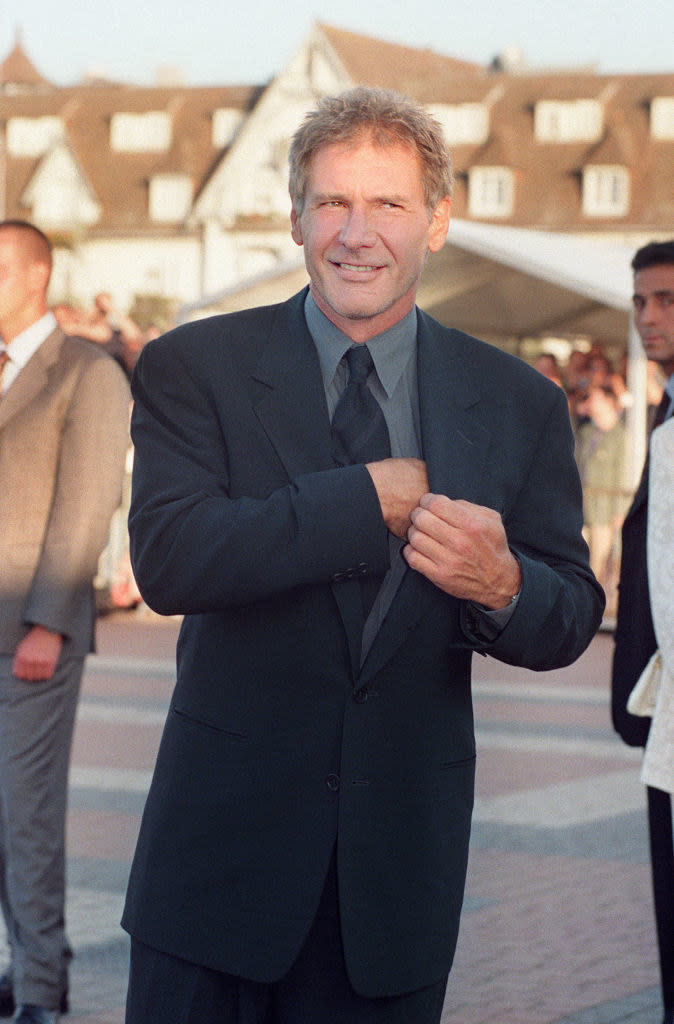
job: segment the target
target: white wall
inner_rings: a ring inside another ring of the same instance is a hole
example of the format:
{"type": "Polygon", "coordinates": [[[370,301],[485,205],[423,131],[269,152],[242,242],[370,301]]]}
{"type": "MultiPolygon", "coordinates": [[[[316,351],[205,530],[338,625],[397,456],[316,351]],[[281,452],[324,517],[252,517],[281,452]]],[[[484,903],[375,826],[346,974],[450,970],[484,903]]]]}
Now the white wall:
{"type": "Polygon", "coordinates": [[[190,301],[200,294],[200,244],[198,238],[187,237],[172,239],[105,239],[85,241],[74,250],[57,249],[54,255],[54,267],[50,289],[50,301],[54,303],[68,299],[87,304],[98,291],[109,291],[120,308],[128,309],[136,294],[160,295],[182,302],[190,301]]]}

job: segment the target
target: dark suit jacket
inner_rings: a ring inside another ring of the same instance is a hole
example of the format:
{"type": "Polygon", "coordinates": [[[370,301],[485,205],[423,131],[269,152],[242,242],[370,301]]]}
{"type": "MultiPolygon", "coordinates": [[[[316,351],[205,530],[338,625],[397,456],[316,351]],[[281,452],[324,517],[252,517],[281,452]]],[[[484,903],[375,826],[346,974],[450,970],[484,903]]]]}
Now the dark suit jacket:
{"type": "Polygon", "coordinates": [[[351,981],[361,994],[376,996],[413,989],[438,981],[452,963],[463,896],[472,805],[475,751],[470,690],[470,660],[476,646],[507,662],[544,670],[570,662],[582,652],[599,624],[604,601],[581,538],[581,497],[563,392],[515,358],[419,315],[418,374],[423,451],[432,490],[498,508],[524,573],[520,601],[506,629],[490,644],[474,635],[465,606],[409,569],[361,670],[352,609],[360,600],[353,570],[363,562],[376,574],[388,568],[388,544],[376,493],[364,466],[335,468],[331,460],[329,422],[318,360],[304,321],[302,293],[286,303],[183,326],[145,349],[136,370],[133,436],[137,447],[131,518],[132,558],[139,586],[149,604],[164,613],[186,613],[178,646],[178,678],[145,812],[129,886],[124,924],[140,940],[178,956],[256,980],[276,980],[291,966],[313,917],[336,840],[344,950],[351,981]]]}
{"type": "Polygon", "coordinates": [[[647,536],[648,478],[647,468],[643,474],[632,504],[623,523],[618,607],[612,677],[612,717],[614,728],[629,746],[645,746],[650,728],[650,719],[633,715],[627,711],[627,700],[639,677],[657,647],[652,618],[648,583],[646,542],[647,536]]]}

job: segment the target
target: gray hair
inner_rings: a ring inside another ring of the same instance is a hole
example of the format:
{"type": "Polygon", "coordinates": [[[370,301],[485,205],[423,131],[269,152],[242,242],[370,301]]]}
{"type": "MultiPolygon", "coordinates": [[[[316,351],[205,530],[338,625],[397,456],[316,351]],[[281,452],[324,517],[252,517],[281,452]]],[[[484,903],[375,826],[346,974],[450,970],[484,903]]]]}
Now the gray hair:
{"type": "Polygon", "coordinates": [[[407,97],[391,91],[361,86],[338,95],[322,99],[315,110],[308,113],[293,137],[290,150],[289,190],[294,210],[298,215],[302,213],[311,161],[315,153],[322,147],[336,143],[357,143],[365,137],[378,146],[405,145],[414,150],[421,160],[424,197],[430,217],[440,201],[452,193],[452,172],[450,155],[439,122],[414,101],[407,97]]]}

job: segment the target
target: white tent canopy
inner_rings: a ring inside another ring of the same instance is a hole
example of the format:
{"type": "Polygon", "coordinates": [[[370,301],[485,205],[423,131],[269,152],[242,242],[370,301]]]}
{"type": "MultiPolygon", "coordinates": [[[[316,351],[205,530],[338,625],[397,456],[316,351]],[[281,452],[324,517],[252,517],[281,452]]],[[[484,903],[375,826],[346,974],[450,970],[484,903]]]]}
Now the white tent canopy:
{"type": "Polygon", "coordinates": [[[442,320],[481,336],[493,338],[513,336],[537,336],[546,334],[587,335],[599,341],[626,341],[632,289],[630,267],[632,249],[565,235],[455,220],[451,224],[447,243],[441,252],[430,260],[419,293],[420,304],[442,320]]]}
{"type": "Polygon", "coordinates": [[[630,246],[596,241],[571,235],[497,226],[455,219],[451,222],[448,243],[470,251],[576,293],[583,294],[601,304],[628,312],[631,306],[632,282],[630,263],[634,249],[630,246]]]}
{"type": "MultiPolygon", "coordinates": [[[[601,343],[616,344],[628,352],[628,387],[634,399],[630,412],[632,446],[629,477],[632,484],[643,461],[645,444],[646,382],[645,357],[631,323],[632,272],[629,266],[635,247],[574,235],[506,227],[454,219],[450,225],[448,240],[442,250],[429,258],[418,294],[418,304],[441,322],[496,343],[511,338],[554,336],[585,336],[601,343]]],[[[296,261],[182,310],[181,320],[216,313],[283,300],[308,282],[301,252],[296,261]]]]}

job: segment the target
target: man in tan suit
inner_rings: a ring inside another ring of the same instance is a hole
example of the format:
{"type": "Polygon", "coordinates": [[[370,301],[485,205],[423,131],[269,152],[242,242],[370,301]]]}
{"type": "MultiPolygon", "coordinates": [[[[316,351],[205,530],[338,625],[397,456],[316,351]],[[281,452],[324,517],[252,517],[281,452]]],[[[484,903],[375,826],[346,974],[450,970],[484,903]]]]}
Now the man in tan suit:
{"type": "Polygon", "coordinates": [[[107,538],[111,516],[119,500],[128,435],[129,392],[122,371],[99,347],[64,334],[47,308],[46,295],[52,265],[49,240],[36,227],[21,221],[0,222],[0,893],[12,963],[0,980],[0,1013],[21,1024],[53,1024],[67,1004],[67,962],[70,955],[64,929],[64,834],[68,765],[76,705],[85,656],[92,648],[94,621],[93,577],[107,538]]]}

